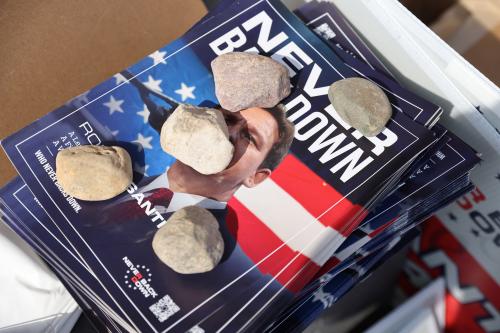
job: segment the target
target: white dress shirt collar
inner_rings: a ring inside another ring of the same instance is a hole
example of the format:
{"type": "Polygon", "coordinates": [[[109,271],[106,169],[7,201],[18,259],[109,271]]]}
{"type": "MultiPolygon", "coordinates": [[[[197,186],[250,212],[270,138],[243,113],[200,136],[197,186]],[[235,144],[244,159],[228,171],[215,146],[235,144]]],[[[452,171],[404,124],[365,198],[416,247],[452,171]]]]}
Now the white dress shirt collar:
{"type": "MultiPolygon", "coordinates": [[[[203,196],[186,193],[178,192],[174,192],[173,196],[170,202],[169,207],[167,207],[166,212],[172,212],[187,206],[195,205],[207,209],[225,209],[227,205],[227,202],[223,202],[204,197],[203,196]]],[[[156,178],[149,184],[144,187],[141,192],[145,194],[155,189],[162,188],[169,188],[168,169],[156,178]]]]}

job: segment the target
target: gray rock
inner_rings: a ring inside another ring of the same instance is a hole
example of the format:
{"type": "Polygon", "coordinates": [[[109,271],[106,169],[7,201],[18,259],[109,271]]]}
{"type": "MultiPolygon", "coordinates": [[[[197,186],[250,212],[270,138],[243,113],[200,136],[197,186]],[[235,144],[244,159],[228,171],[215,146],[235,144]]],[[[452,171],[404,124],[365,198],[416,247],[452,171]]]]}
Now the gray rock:
{"type": "Polygon", "coordinates": [[[215,92],[221,106],[225,109],[235,112],[251,107],[257,107],[268,108],[276,106],[281,100],[290,94],[290,81],[288,71],[286,67],[271,58],[263,56],[242,52],[233,52],[221,55],[214,59],[211,64],[212,69],[215,82],[215,92]]]}
{"type": "Polygon", "coordinates": [[[177,211],[167,220],[166,224],[157,231],[153,239],[152,246],[155,253],[161,261],[175,271],[182,274],[191,274],[207,272],[215,268],[220,261],[224,251],[224,243],[220,232],[218,223],[214,216],[206,209],[196,206],[188,206],[177,211]]]}
{"type": "Polygon", "coordinates": [[[78,199],[90,201],[106,200],[112,198],[121,193],[131,184],[133,176],[131,158],[127,151],[120,147],[112,146],[111,147],[86,145],[68,148],[60,151],[56,157],[56,174],[58,182],[66,193],[78,199]]]}
{"type": "Polygon", "coordinates": [[[378,135],[384,129],[392,114],[392,107],[387,97],[382,89],[370,81],[360,78],[348,78],[336,82],[331,85],[328,92],[329,99],[336,111],[343,120],[354,128],[358,130],[365,136],[369,137],[378,135]]]}
{"type": "Polygon", "coordinates": [[[231,161],[233,156],[234,148],[229,139],[228,129],[221,111],[216,109],[204,108],[188,105],[179,105],[162,127],[160,137],[161,145],[164,151],[170,154],[183,163],[191,167],[202,174],[215,174],[225,169],[231,161]]]}

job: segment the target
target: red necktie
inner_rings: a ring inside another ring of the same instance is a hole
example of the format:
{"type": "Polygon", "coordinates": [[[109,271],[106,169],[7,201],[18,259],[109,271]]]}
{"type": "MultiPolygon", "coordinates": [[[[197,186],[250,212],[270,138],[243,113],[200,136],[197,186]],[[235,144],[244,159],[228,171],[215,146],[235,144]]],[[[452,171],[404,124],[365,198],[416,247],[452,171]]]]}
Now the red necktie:
{"type": "Polygon", "coordinates": [[[166,188],[158,188],[147,194],[145,196],[141,203],[144,207],[143,209],[136,200],[132,199],[119,204],[112,208],[114,212],[111,215],[115,218],[130,220],[139,218],[142,216],[146,217],[145,209],[149,208],[150,210],[154,207],[161,206],[167,209],[173,196],[173,192],[166,188]],[[151,202],[151,206],[145,206],[144,203],[148,201],[151,202]]]}
{"type": "Polygon", "coordinates": [[[145,200],[149,200],[152,204],[154,206],[162,206],[166,208],[168,208],[168,207],[173,196],[173,192],[169,189],[165,188],[159,188],[152,191],[145,199],[145,200]]]}

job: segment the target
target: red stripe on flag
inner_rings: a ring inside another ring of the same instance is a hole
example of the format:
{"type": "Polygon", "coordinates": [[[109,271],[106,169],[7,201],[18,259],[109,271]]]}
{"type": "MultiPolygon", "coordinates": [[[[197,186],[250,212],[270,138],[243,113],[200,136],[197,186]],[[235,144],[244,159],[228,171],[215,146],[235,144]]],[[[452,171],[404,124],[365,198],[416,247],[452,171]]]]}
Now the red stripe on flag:
{"type": "Polygon", "coordinates": [[[314,278],[315,279],[319,278],[330,271],[331,270],[340,263],[340,260],[339,259],[335,257],[331,257],[320,269],[316,274],[314,278]]]}
{"type": "Polygon", "coordinates": [[[292,154],[288,154],[280,165],[271,175],[271,179],[305,208],[312,216],[317,217],[321,216],[318,220],[324,225],[329,226],[346,236],[352,231],[367,213],[363,207],[352,203],[334,188],[327,183],[292,154]],[[357,217],[354,224],[346,225],[353,217],[357,217]],[[335,207],[331,208],[335,203],[335,207]]]}
{"type": "Polygon", "coordinates": [[[239,245],[245,254],[256,264],[281,246],[283,246],[263,262],[258,265],[258,269],[264,274],[269,274],[277,279],[283,286],[287,284],[287,289],[293,292],[296,292],[303,288],[317,271],[319,267],[307,257],[293,250],[289,247],[280,239],[259,219],[235,198],[232,198],[228,203],[229,208],[226,220],[229,230],[238,241],[239,245]],[[293,276],[305,265],[309,266],[292,281],[293,276]],[[279,274],[279,272],[289,263],[291,264],[279,274]]]}
{"type": "Polygon", "coordinates": [[[282,285],[286,285],[286,289],[296,293],[303,289],[313,278],[316,273],[320,267],[312,261],[306,257],[301,255],[293,261],[278,277],[277,279],[282,285]]]}
{"type": "Polygon", "coordinates": [[[369,236],[372,238],[376,237],[378,235],[388,228],[388,227],[392,226],[392,224],[396,221],[398,217],[392,219],[388,222],[387,222],[375,230],[370,233],[369,236]]]}

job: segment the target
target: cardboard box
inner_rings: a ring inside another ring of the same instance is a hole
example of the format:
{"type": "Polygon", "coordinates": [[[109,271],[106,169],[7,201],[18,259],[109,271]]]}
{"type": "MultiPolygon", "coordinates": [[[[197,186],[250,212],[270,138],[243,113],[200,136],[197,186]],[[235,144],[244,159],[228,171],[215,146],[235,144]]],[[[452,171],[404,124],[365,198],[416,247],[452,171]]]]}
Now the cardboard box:
{"type": "MultiPolygon", "coordinates": [[[[3,138],[63,104],[68,100],[80,94],[179,36],[204,15],[206,10],[201,0],[151,0],[146,3],[112,0],[104,1],[92,0],[81,2],[58,0],[41,1],[8,1],[2,3],[0,10],[0,70],[2,76],[0,83],[0,138],[3,138]]],[[[3,151],[0,155],[0,187],[16,174],[3,151]]]]}
{"type": "Polygon", "coordinates": [[[480,71],[496,84],[500,86],[500,70],[498,66],[498,56],[500,53],[500,2],[496,0],[461,0],[445,12],[432,26],[433,31],[449,44],[454,49],[470,62],[480,71]]]}
{"type": "Polygon", "coordinates": [[[401,3],[406,7],[425,24],[428,25],[435,21],[438,17],[458,0],[441,0],[437,1],[433,0],[400,0],[401,3]]]}

